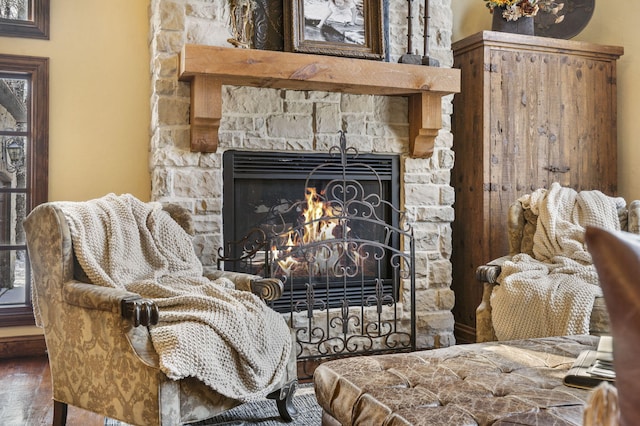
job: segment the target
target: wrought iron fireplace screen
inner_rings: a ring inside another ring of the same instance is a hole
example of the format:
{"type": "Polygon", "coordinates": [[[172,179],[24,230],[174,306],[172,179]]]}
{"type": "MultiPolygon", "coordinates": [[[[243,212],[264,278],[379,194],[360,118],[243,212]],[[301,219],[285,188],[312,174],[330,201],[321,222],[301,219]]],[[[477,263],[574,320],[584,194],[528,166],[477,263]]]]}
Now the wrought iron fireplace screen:
{"type": "Polygon", "coordinates": [[[324,161],[310,170],[303,183],[304,198],[293,202],[283,200],[267,208],[263,221],[243,238],[233,256],[228,256],[239,244],[227,243],[220,255],[226,266],[233,264],[233,268],[279,278],[285,283],[285,294],[273,308],[288,313],[291,326],[295,329],[299,360],[415,349],[414,256],[413,231],[404,213],[397,208],[385,192],[390,186],[369,161],[361,161],[356,150],[346,146],[345,134],[340,133],[340,146],[330,149],[331,161],[324,161]]]}

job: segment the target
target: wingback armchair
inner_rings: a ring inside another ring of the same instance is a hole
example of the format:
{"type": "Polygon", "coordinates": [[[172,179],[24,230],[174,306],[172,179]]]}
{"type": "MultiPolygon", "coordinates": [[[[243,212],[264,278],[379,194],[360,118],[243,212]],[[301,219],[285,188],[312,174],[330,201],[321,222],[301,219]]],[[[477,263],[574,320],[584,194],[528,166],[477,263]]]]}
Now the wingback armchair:
{"type": "MultiPolygon", "coordinates": [[[[536,230],[538,217],[529,209],[524,207],[520,201],[515,201],[509,206],[507,221],[509,253],[478,267],[476,271],[476,279],[484,285],[481,303],[476,310],[476,338],[477,342],[493,341],[497,340],[492,320],[491,295],[498,283],[498,279],[505,261],[511,260],[515,254],[525,253],[533,257],[533,237],[536,230]]],[[[590,334],[598,335],[610,333],[610,320],[603,297],[596,297],[590,319],[590,334]]],[[[640,234],[640,200],[635,200],[623,208],[618,209],[618,214],[621,230],[633,233],[640,234]]]]}
{"type": "MultiPolygon", "coordinates": [[[[65,425],[68,404],[132,424],[145,425],[175,425],[204,420],[240,404],[239,401],[223,396],[193,377],[180,380],[171,380],[159,369],[159,358],[151,341],[148,327],[158,321],[158,309],[154,303],[128,291],[89,284],[75,257],[69,227],[58,203],[52,202],[38,206],[29,214],[24,223],[32,272],[34,309],[37,319],[44,330],[53,384],[54,424],[65,425]]],[[[280,297],[282,285],[279,281],[251,275],[217,271],[211,278],[224,275],[235,283],[237,289],[257,292],[264,300],[280,297]]],[[[295,350],[291,353],[286,372],[277,390],[268,396],[276,400],[280,415],[289,422],[296,413],[291,400],[296,387],[296,367],[295,350]]],[[[189,214],[178,206],[164,208],[188,231],[192,230],[189,214]]]]}

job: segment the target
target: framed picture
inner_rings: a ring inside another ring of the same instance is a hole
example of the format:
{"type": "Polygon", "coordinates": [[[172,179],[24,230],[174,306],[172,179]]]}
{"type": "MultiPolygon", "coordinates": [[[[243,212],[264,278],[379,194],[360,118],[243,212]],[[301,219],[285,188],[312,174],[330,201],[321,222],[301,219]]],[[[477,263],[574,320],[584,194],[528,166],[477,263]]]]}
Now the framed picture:
{"type": "Polygon", "coordinates": [[[386,58],[386,26],[385,22],[386,14],[384,5],[387,0],[294,0],[285,2],[285,50],[296,52],[382,60],[386,58]]]}
{"type": "Polygon", "coordinates": [[[43,39],[49,39],[49,22],[50,0],[0,0],[0,36],[32,38],[43,39]]]}

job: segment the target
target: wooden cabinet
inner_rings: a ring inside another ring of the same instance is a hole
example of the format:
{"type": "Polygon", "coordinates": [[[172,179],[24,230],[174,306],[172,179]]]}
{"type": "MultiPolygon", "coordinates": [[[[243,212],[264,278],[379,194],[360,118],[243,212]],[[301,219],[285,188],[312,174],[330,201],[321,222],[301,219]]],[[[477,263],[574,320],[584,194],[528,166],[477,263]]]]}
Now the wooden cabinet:
{"type": "Polygon", "coordinates": [[[454,43],[454,67],[461,69],[461,92],[454,97],[453,129],[455,158],[451,184],[455,189],[455,219],[452,232],[453,289],[457,298],[454,310],[456,336],[460,342],[475,341],[475,310],[481,299],[482,287],[475,281],[475,268],[508,252],[506,217],[508,205],[520,196],[540,187],[549,187],[552,181],[578,189],[597,189],[614,196],[617,191],[616,62],[623,52],[623,48],[581,42],[485,31],[454,43]]]}

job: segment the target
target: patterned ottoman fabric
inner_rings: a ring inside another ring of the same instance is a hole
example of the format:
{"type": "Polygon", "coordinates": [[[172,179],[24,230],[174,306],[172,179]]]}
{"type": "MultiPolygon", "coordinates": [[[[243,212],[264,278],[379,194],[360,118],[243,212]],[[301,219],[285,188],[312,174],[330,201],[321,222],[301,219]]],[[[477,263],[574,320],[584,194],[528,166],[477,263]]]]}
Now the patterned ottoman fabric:
{"type": "Polygon", "coordinates": [[[316,396],[325,413],[325,420],[330,424],[338,422],[343,425],[501,425],[511,424],[526,425],[581,425],[583,412],[589,391],[564,386],[562,379],[581,351],[595,348],[599,339],[595,336],[568,336],[454,346],[447,348],[409,353],[348,358],[326,362],[317,368],[314,375],[316,396]]]}

